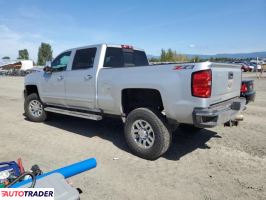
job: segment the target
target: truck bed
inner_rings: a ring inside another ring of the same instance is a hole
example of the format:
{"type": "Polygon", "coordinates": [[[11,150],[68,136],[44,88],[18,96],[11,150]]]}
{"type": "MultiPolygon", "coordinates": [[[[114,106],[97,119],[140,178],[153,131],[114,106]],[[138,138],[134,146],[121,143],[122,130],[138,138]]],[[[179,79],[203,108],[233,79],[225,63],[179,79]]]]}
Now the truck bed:
{"type": "Polygon", "coordinates": [[[121,68],[103,68],[99,70],[97,90],[98,92],[98,105],[104,110],[109,113],[118,115],[122,112],[121,107],[121,91],[125,88],[152,88],[158,90],[161,95],[166,115],[170,118],[183,123],[193,123],[192,114],[194,108],[207,108],[214,104],[228,100],[240,96],[241,70],[239,65],[224,64],[208,62],[203,62],[201,63],[185,63],[162,65],[158,65],[121,68]],[[191,74],[194,72],[209,69],[212,71],[212,93],[210,98],[199,98],[191,96],[191,74]],[[233,77],[229,77],[229,73],[233,73],[233,77]]]}

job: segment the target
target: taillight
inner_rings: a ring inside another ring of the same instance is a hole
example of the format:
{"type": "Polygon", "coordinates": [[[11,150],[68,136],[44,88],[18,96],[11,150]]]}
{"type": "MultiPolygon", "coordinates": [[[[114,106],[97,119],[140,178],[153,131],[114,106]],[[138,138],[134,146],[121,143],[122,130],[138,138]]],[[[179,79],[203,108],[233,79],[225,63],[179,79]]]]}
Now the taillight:
{"type": "Polygon", "coordinates": [[[242,84],[241,87],[241,93],[245,93],[249,90],[248,89],[246,84],[242,84]]]}
{"type": "Polygon", "coordinates": [[[201,71],[195,72],[192,74],[192,96],[204,98],[209,98],[211,95],[212,77],[212,75],[211,70],[205,70],[201,71]]]}

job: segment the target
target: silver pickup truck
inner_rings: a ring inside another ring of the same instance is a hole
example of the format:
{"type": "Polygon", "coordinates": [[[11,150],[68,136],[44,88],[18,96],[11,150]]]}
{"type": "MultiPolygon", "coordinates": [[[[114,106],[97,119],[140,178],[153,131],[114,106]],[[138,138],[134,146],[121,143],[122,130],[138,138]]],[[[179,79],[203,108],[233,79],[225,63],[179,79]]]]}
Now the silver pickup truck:
{"type": "Polygon", "coordinates": [[[207,62],[195,63],[184,63],[161,65],[149,65],[145,52],[141,50],[128,45],[114,45],[100,44],[71,49],[63,52],[52,61],[51,65],[44,68],[43,72],[36,72],[26,76],[24,93],[25,99],[24,107],[26,116],[32,121],[41,122],[46,120],[49,112],[96,120],[100,120],[104,117],[111,116],[119,116],[123,120],[125,136],[128,145],[134,154],[147,159],[156,159],[168,150],[171,142],[173,128],[180,124],[189,124],[196,129],[220,125],[242,119],[241,111],[245,109],[245,98],[240,98],[240,90],[242,77],[240,65],[207,62]]]}

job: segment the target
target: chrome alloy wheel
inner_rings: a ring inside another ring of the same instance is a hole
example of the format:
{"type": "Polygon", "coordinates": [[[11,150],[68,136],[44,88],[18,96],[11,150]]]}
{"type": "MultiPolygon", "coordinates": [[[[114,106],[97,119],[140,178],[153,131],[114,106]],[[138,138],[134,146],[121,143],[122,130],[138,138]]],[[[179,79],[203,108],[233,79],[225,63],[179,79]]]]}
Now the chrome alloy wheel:
{"type": "Polygon", "coordinates": [[[134,140],[138,145],[139,147],[147,149],[153,146],[155,139],[155,135],[151,125],[146,121],[144,120],[136,120],[133,124],[131,130],[131,134],[134,139],[134,140]]]}
{"type": "Polygon", "coordinates": [[[29,110],[31,114],[35,117],[40,117],[42,115],[43,111],[43,107],[40,101],[36,100],[32,100],[31,102],[30,100],[29,106],[29,110]]]}

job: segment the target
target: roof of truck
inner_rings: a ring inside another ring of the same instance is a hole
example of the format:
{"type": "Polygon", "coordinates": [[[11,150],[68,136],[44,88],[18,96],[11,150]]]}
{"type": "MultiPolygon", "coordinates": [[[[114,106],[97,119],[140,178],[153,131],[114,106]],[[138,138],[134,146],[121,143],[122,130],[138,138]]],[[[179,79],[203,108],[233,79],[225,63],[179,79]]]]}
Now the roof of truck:
{"type": "Polygon", "coordinates": [[[96,44],[84,46],[77,47],[65,50],[64,52],[77,49],[87,48],[101,46],[106,45],[108,47],[122,48],[124,46],[131,47],[135,50],[144,51],[144,49],[137,48],[134,46],[126,44],[119,44],[121,45],[117,44],[113,44],[101,43],[100,44],[96,44]]]}
{"type": "Polygon", "coordinates": [[[141,49],[131,45],[125,44],[119,44],[121,45],[113,44],[104,44],[108,46],[106,47],[114,47],[119,48],[123,48],[123,46],[126,46],[131,47],[135,50],[144,51],[144,49],[141,49]]]}

